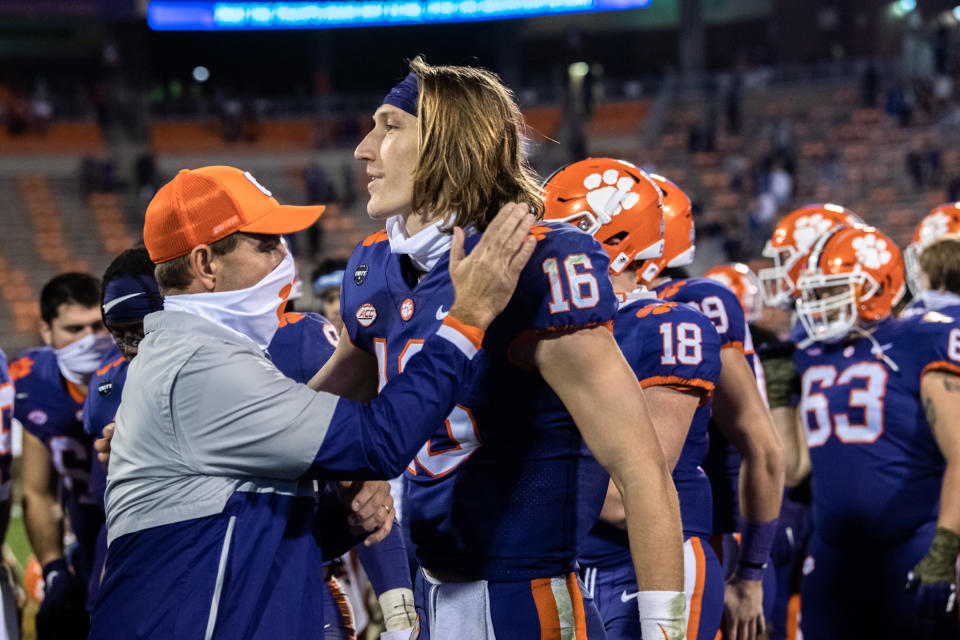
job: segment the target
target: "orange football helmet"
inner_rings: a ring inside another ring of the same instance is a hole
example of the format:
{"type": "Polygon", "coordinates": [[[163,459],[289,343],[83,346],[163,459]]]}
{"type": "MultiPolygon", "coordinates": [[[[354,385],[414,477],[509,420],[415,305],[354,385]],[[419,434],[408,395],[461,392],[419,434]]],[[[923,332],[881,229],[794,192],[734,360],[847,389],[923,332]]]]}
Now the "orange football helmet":
{"type": "Polygon", "coordinates": [[[736,294],[743,308],[747,322],[751,324],[760,318],[763,307],[763,299],[759,280],[749,267],[742,263],[734,262],[713,267],[704,273],[705,277],[716,280],[730,289],[736,294]]]}
{"type": "Polygon", "coordinates": [[[821,237],[810,250],[806,269],[798,279],[797,286],[801,295],[796,304],[799,317],[810,339],[829,342],[841,340],[858,324],[870,324],[888,317],[905,292],[905,280],[902,256],[894,241],[875,228],[861,225],[857,227],[841,227],[821,237]]]}
{"type": "Polygon", "coordinates": [[[863,220],[853,212],[839,205],[827,204],[808,205],[793,211],[780,220],[774,228],[772,236],[763,249],[762,256],[774,259],[774,266],[758,272],[766,305],[783,307],[790,305],[799,294],[796,284],[803,266],[804,259],[818,238],[840,225],[851,226],[863,224],[863,220]]]}
{"type": "Polygon", "coordinates": [[[656,174],[649,175],[662,193],[664,226],[664,244],[662,254],[658,257],[653,257],[644,261],[637,270],[639,282],[646,286],[650,285],[664,268],[685,266],[693,263],[695,248],[695,231],[690,198],[672,181],[656,174]]]}
{"type": "Polygon", "coordinates": [[[911,242],[904,250],[904,259],[906,271],[907,283],[914,296],[918,296],[924,287],[919,259],[924,249],[935,241],[949,236],[960,237],[960,202],[937,205],[920,223],[916,229],[911,242]]]}
{"type": "Polygon", "coordinates": [[[663,250],[663,215],[660,191],[647,174],[628,162],[607,158],[590,158],[568,164],[555,172],[544,182],[545,219],[569,222],[593,236],[604,246],[611,259],[609,268],[612,273],[619,274],[634,260],[660,256],[663,250]]]}

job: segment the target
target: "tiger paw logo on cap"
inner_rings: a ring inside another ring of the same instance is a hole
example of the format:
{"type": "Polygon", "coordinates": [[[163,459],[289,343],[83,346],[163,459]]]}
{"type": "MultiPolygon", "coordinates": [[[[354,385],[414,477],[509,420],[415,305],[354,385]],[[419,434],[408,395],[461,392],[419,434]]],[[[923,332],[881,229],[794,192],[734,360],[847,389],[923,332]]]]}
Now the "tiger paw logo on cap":
{"type": "Polygon", "coordinates": [[[364,327],[368,327],[377,319],[377,312],[374,306],[368,302],[359,307],[355,315],[358,322],[364,327]]]}
{"type": "Polygon", "coordinates": [[[401,316],[405,321],[409,320],[412,316],[414,312],[414,304],[412,298],[407,298],[402,302],[400,309],[401,316]]]}

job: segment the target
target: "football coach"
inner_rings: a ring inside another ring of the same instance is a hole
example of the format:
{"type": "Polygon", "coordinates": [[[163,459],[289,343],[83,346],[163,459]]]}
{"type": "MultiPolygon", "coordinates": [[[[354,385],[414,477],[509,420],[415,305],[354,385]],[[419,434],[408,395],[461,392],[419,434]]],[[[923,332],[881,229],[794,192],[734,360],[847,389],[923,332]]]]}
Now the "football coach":
{"type": "Polygon", "coordinates": [[[109,548],[98,602],[93,612],[91,639],[296,639],[322,636],[321,589],[321,546],[315,534],[324,514],[318,508],[314,481],[380,479],[396,477],[453,407],[456,389],[470,378],[486,327],[506,305],[536,241],[527,234],[535,219],[520,204],[505,205],[469,256],[464,256],[462,231],[454,229],[449,268],[457,296],[443,325],[375,399],[365,404],[312,390],[281,375],[266,353],[294,279],[294,264],[279,235],[308,228],[324,208],[282,206],[248,172],[221,166],[182,171],[159,191],[147,208],[143,235],[165,300],[163,310],[147,315],[137,356],[130,365],[112,440],[106,503],[109,548]]]}

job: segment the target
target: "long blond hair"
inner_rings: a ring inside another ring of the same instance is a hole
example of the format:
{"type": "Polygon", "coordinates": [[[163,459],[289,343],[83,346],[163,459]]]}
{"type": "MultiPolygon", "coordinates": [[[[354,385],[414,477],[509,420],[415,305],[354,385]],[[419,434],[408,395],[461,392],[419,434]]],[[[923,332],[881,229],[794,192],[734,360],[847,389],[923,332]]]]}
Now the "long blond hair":
{"type": "Polygon", "coordinates": [[[460,66],[431,66],[419,56],[410,62],[411,71],[417,76],[419,88],[418,107],[419,158],[414,172],[413,209],[441,215],[452,214],[451,224],[462,227],[475,226],[482,231],[504,204],[515,201],[528,204],[538,217],[542,215],[543,203],[536,175],[528,165],[523,152],[525,124],[512,91],[503,85],[498,76],[486,70],[460,66]]]}

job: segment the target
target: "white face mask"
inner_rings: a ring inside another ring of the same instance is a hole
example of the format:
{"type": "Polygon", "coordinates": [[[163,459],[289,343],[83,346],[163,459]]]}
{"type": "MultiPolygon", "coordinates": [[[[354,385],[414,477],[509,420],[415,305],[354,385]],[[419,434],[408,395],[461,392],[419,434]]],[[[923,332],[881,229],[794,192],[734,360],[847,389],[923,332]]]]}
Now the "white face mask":
{"type": "Polygon", "coordinates": [[[408,255],[415,267],[423,271],[430,271],[443,256],[448,253],[452,239],[452,234],[441,231],[440,227],[447,223],[446,219],[434,223],[412,236],[408,236],[406,232],[403,217],[398,215],[389,218],[385,221],[385,225],[389,240],[392,253],[408,255]]]}
{"type": "Polygon", "coordinates": [[[114,340],[109,334],[98,333],[89,335],[61,349],[55,350],[58,366],[63,377],[74,384],[87,385],[93,374],[101,365],[103,360],[115,346],[114,340]]]}
{"type": "Polygon", "coordinates": [[[279,326],[279,315],[290,293],[295,276],[294,259],[288,253],[273,271],[252,287],[239,290],[166,296],[164,300],[164,310],[181,311],[201,317],[231,330],[252,340],[262,351],[266,350],[279,326]]]}

